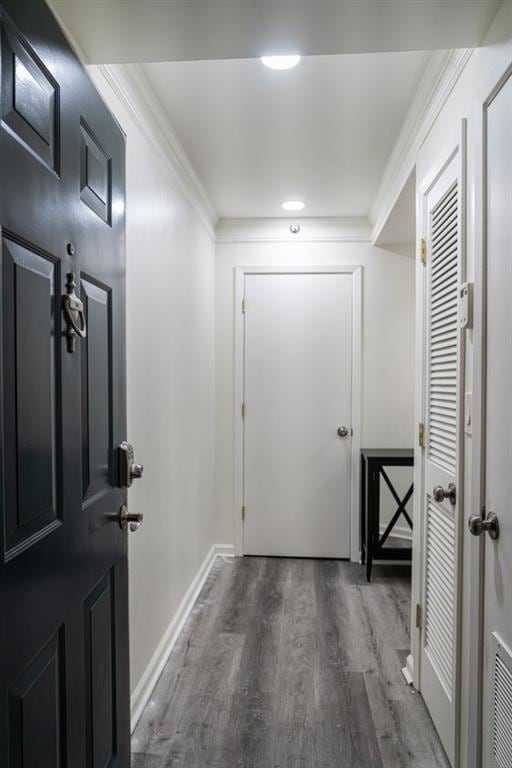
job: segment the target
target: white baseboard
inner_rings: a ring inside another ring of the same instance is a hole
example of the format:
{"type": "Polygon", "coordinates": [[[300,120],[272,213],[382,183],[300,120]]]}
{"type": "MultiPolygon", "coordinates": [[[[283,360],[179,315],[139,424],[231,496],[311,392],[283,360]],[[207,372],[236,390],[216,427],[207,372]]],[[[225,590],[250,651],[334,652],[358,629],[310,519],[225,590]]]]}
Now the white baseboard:
{"type": "MultiPolygon", "coordinates": [[[[412,541],[412,531],[409,527],[403,526],[397,526],[395,525],[392,531],[391,535],[396,538],[412,541]]],[[[387,524],[380,524],[380,536],[384,533],[387,527],[387,524]]]]}
{"type": "Polygon", "coordinates": [[[411,654],[409,654],[406,660],[406,666],[402,669],[402,673],[408,685],[413,686],[414,682],[414,667],[413,658],[411,654]]]}
{"type": "Polygon", "coordinates": [[[234,546],[218,544],[211,548],[184,596],[179,606],[131,697],[131,728],[133,732],[170,655],[215,561],[218,556],[234,556],[234,546]]]}

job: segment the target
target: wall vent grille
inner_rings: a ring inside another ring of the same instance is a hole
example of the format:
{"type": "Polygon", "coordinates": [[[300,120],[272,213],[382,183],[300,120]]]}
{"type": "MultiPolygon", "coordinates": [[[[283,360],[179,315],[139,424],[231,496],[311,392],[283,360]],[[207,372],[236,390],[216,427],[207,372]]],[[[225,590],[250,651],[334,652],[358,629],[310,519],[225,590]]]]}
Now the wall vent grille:
{"type": "Polygon", "coordinates": [[[494,698],[492,734],[493,744],[493,752],[498,768],[510,768],[512,764],[512,659],[502,645],[498,643],[498,650],[495,656],[494,675],[494,698]]]}

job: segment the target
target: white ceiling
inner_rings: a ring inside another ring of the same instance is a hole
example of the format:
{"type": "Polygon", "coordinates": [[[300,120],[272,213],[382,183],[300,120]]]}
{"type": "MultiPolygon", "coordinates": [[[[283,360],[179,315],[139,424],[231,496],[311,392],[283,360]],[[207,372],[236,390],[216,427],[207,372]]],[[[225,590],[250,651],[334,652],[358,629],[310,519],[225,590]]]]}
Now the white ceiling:
{"type": "Polygon", "coordinates": [[[128,63],[206,59],[255,58],[265,54],[300,52],[304,54],[324,54],[387,51],[444,49],[475,46],[480,43],[502,0],[48,0],[92,63],[128,63]]]}
{"type": "Polygon", "coordinates": [[[142,68],[222,218],[284,216],[279,204],[286,199],[306,200],[308,206],[303,214],[309,216],[364,216],[368,214],[389,156],[430,55],[424,52],[394,53],[307,57],[297,68],[282,73],[264,68],[258,60],[239,60],[146,64],[142,68]]]}

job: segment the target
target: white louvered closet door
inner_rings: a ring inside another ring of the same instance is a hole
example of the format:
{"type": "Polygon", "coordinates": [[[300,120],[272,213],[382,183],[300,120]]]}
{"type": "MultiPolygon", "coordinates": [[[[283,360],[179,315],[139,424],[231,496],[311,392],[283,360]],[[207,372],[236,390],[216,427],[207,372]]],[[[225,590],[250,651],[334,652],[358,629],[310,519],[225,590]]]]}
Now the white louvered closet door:
{"type": "Polygon", "coordinates": [[[462,491],[460,456],[462,339],[458,319],[458,300],[462,274],[461,217],[463,193],[460,169],[462,165],[458,151],[430,190],[427,197],[427,280],[426,303],[427,338],[425,423],[425,493],[423,503],[423,604],[421,690],[449,758],[454,765],[455,759],[457,646],[458,642],[457,626],[459,501],[462,491]],[[447,490],[455,488],[455,501],[447,496],[443,499],[436,498],[435,488],[447,490]]]}
{"type": "Polygon", "coordinates": [[[485,768],[511,768],[512,764],[512,500],[512,413],[510,392],[512,376],[512,337],[510,315],[510,290],[512,286],[512,264],[510,256],[510,245],[512,238],[512,165],[511,139],[512,131],[512,74],[500,86],[487,106],[485,116],[486,123],[484,153],[486,164],[485,183],[486,281],[486,320],[485,337],[486,359],[485,382],[485,506],[487,517],[493,511],[499,521],[499,537],[496,541],[485,534],[483,545],[485,552],[484,582],[483,671],[483,739],[485,768]]]}

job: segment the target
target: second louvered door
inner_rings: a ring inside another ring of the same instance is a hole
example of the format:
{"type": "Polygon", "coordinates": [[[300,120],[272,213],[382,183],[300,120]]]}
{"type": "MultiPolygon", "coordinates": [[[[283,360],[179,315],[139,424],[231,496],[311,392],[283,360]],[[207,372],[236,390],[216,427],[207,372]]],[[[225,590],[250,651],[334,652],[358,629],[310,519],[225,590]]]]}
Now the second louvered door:
{"type": "Polygon", "coordinates": [[[462,348],[458,317],[458,298],[462,275],[461,218],[462,205],[461,162],[460,151],[457,151],[430,189],[426,199],[427,281],[426,304],[427,340],[425,417],[426,421],[425,468],[425,495],[423,501],[423,609],[421,679],[421,690],[449,758],[455,765],[458,625],[458,551],[460,476],[460,374],[462,366],[462,348]],[[440,498],[440,489],[447,491],[455,487],[455,496],[440,498]]]}
{"type": "Polygon", "coordinates": [[[512,286],[512,263],[510,257],[510,244],[512,237],[512,158],[511,145],[512,125],[512,70],[508,78],[502,81],[485,107],[484,157],[485,161],[484,211],[486,239],[484,253],[486,278],[486,320],[484,338],[486,356],[484,401],[485,423],[484,433],[485,457],[484,471],[485,489],[484,503],[488,515],[493,511],[499,520],[499,536],[496,540],[485,534],[483,544],[485,555],[484,560],[483,687],[483,765],[487,768],[511,768],[512,764],[512,446],[512,410],[510,400],[512,373],[512,339],[510,315],[510,290],[512,286]]]}

